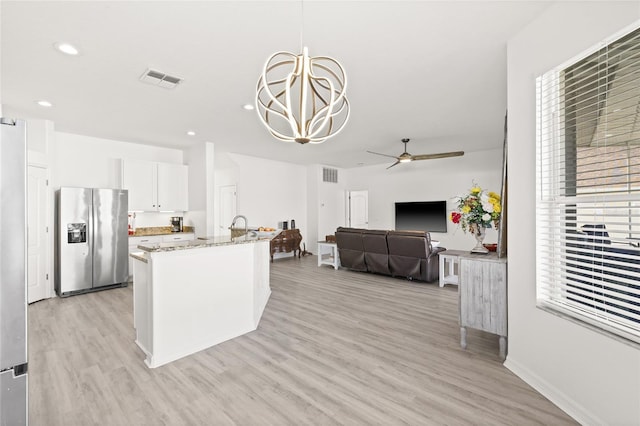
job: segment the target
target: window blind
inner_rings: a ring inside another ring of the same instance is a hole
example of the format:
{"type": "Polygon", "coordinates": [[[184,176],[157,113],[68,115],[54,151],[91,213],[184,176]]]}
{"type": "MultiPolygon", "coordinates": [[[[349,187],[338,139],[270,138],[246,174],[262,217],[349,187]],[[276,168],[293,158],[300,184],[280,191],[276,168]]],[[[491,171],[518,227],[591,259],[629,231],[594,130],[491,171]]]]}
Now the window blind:
{"type": "Polygon", "coordinates": [[[538,306],[553,310],[640,343],[640,30],[635,30],[576,61],[545,73],[536,80],[537,102],[536,200],[537,292],[538,306]]]}

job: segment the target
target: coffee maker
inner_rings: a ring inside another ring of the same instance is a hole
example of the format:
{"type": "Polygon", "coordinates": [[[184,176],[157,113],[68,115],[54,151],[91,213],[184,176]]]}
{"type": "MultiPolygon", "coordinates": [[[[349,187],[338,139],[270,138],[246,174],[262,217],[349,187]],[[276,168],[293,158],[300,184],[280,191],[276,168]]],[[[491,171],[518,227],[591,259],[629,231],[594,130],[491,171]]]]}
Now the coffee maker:
{"type": "Polygon", "coordinates": [[[183,217],[171,217],[171,227],[172,227],[171,231],[174,232],[183,232],[183,217]]]}

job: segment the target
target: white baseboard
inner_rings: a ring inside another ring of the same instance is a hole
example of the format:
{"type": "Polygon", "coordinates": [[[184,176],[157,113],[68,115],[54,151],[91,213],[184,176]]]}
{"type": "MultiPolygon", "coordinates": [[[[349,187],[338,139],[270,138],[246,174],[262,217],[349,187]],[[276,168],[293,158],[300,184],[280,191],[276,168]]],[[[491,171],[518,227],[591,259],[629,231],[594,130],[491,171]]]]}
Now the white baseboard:
{"type": "Polygon", "coordinates": [[[602,425],[606,423],[590,412],[584,407],[533,372],[530,369],[514,360],[509,356],[503,365],[523,380],[578,422],[583,425],[602,425]]]}

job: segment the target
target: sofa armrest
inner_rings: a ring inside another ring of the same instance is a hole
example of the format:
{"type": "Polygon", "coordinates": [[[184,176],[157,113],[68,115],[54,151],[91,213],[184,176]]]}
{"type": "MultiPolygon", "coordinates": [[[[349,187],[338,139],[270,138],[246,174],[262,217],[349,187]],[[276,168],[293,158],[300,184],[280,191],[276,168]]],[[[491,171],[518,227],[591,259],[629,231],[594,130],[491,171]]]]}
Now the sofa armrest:
{"type": "Polygon", "coordinates": [[[444,247],[434,247],[428,255],[427,258],[429,258],[440,253],[441,252],[445,251],[447,249],[444,247]]]}

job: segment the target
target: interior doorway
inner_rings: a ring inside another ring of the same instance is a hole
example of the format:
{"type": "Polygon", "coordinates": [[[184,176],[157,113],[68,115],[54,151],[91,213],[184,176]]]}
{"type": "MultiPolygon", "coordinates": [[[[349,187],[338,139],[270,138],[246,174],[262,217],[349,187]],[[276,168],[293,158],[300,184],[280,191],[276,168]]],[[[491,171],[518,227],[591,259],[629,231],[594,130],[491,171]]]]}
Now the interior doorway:
{"type": "Polygon", "coordinates": [[[360,228],[368,228],[368,190],[363,190],[359,191],[348,191],[348,223],[349,227],[360,228]]]}
{"type": "Polygon", "coordinates": [[[50,297],[49,263],[47,245],[49,231],[46,218],[49,207],[47,202],[48,172],[46,168],[29,165],[27,175],[27,294],[28,304],[50,297]]]}

